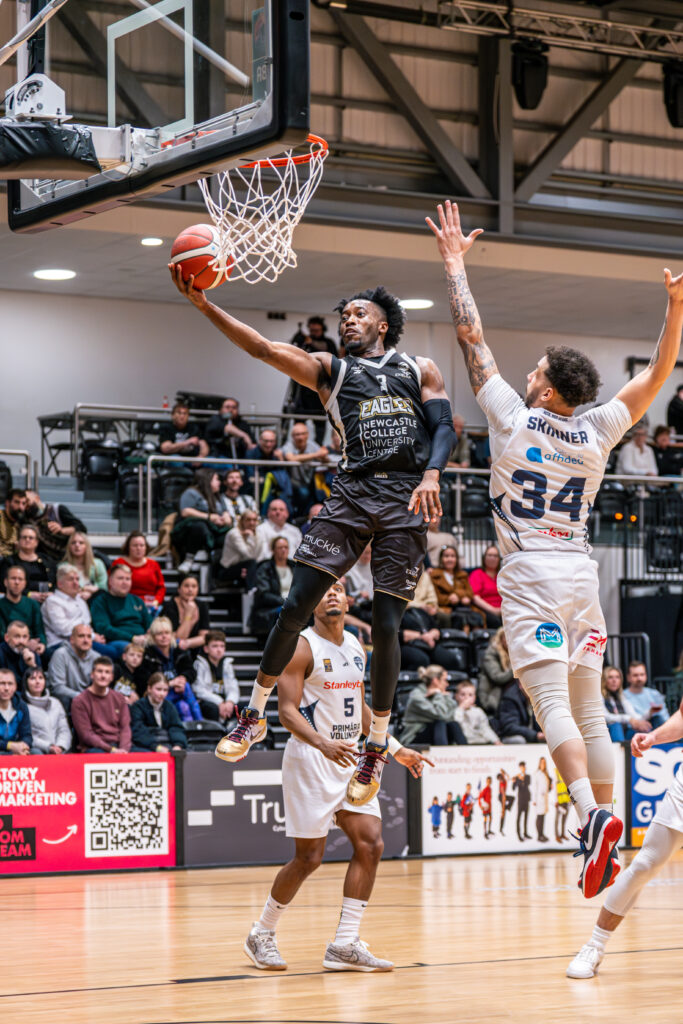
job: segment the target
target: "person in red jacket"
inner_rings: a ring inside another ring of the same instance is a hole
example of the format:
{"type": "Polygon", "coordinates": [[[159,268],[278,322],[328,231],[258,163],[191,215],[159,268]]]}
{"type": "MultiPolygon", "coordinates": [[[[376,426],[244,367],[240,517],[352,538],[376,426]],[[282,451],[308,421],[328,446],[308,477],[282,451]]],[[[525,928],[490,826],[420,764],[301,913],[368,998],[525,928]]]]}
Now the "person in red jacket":
{"type": "Polygon", "coordinates": [[[130,567],[132,574],[132,580],[131,593],[143,599],[148,607],[157,609],[164,603],[166,591],[164,579],[158,561],[148,557],[149,547],[145,535],[139,531],[132,531],[127,537],[122,547],[122,556],[113,561],[112,566],[118,564],[126,564],[130,567]]]}
{"type": "Polygon", "coordinates": [[[492,833],[492,791],[491,787],[492,781],[492,776],[486,777],[486,785],[479,793],[478,798],[478,802],[484,818],[484,837],[488,839],[492,833]]]}
{"type": "Polygon", "coordinates": [[[111,687],[114,675],[114,664],[108,657],[99,657],[93,664],[90,686],[72,700],[71,715],[80,750],[93,753],[125,753],[130,752],[132,741],[129,707],[123,695],[111,687]]]}

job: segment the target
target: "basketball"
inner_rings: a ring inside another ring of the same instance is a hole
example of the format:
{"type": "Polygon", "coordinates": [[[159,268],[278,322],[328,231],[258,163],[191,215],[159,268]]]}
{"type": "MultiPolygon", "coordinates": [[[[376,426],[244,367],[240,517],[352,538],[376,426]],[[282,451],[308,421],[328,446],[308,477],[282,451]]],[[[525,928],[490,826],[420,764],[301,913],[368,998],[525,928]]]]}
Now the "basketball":
{"type": "Polygon", "coordinates": [[[219,249],[217,230],[210,224],[196,224],[185,229],[174,241],[171,252],[171,263],[182,263],[182,274],[185,281],[194,276],[194,286],[201,291],[213,289],[223,283],[229,275],[212,266],[219,249]]]}

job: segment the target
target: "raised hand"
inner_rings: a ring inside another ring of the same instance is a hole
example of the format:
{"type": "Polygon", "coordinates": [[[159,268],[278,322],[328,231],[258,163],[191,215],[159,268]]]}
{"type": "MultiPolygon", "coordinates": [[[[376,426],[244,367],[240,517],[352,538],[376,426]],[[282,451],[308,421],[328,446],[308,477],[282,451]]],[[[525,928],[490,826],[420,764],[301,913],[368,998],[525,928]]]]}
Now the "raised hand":
{"type": "Polygon", "coordinates": [[[209,304],[204,292],[194,287],[194,278],[192,275],[186,282],[183,277],[181,263],[175,264],[169,263],[168,266],[173,281],[180,293],[199,309],[202,310],[209,304]]]}
{"type": "Polygon", "coordinates": [[[664,276],[665,286],[671,300],[678,302],[683,303],[683,273],[674,279],[670,270],[665,267],[664,276]]]}
{"type": "Polygon", "coordinates": [[[435,235],[440,253],[445,263],[453,259],[462,261],[465,254],[471,247],[478,236],[483,233],[483,229],[475,229],[466,237],[462,231],[457,204],[446,199],[445,208],[440,203],[437,207],[440,225],[438,227],[429,217],[425,218],[427,224],[435,235]]]}

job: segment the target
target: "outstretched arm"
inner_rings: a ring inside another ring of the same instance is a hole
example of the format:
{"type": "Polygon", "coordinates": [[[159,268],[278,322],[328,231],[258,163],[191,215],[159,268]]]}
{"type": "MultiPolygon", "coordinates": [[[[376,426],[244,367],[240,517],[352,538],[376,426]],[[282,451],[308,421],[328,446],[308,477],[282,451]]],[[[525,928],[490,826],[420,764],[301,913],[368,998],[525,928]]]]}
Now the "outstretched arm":
{"type": "Polygon", "coordinates": [[[438,205],[439,227],[428,217],[426,221],[436,237],[439,251],[443,259],[446,273],[451,314],[456,331],[457,338],[464,355],[470,382],[475,395],[487,380],[498,372],[493,356],[484,339],[480,317],[469,287],[465,270],[464,256],[483,229],[476,229],[466,236],[462,232],[457,205],[447,200],[445,206],[438,205]]]}
{"type": "Polygon", "coordinates": [[[634,423],[641,419],[675,367],[679,353],[683,328],[683,274],[673,279],[669,269],[664,270],[665,285],[668,293],[668,301],[665,322],[654,352],[647,368],[639,373],[620,390],[617,396],[627,407],[634,423]]]}
{"type": "Polygon", "coordinates": [[[252,328],[233,317],[209,301],[204,292],[194,287],[194,278],[184,281],[182,275],[182,264],[168,264],[171,275],[178,290],[224,334],[237,347],[285,374],[303,386],[318,392],[324,403],[329,396],[329,385],[331,369],[331,355],[327,353],[310,354],[292,345],[269,341],[252,328]]]}

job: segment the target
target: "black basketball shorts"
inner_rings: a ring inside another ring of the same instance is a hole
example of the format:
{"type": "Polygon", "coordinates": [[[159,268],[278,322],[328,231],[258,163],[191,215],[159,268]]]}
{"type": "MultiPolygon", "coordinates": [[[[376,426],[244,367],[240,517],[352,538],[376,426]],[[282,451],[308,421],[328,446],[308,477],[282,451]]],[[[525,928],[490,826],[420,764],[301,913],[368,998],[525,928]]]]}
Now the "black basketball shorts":
{"type": "Polygon", "coordinates": [[[359,477],[341,473],[335,480],[330,497],[314,520],[294,556],[294,560],[325,571],[335,578],[340,578],[356,563],[367,543],[372,539],[372,557],[371,566],[375,590],[410,600],[420,577],[426,551],[426,525],[421,512],[417,515],[407,510],[412,492],[421,480],[421,476],[384,474],[359,477]]]}

